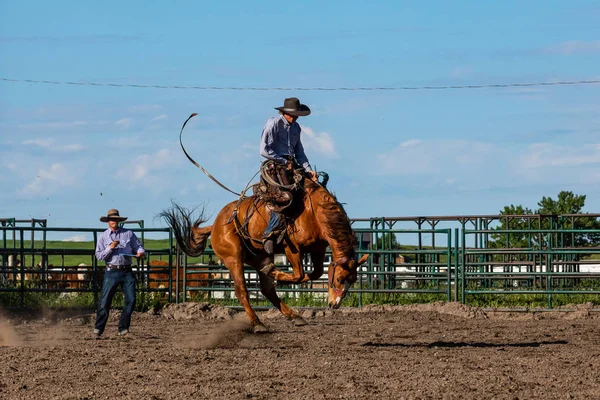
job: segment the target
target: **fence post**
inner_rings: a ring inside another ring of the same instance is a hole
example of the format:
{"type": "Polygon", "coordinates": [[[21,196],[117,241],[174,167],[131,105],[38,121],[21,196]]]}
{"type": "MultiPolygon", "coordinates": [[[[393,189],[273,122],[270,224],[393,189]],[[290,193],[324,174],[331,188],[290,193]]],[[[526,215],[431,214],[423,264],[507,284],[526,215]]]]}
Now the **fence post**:
{"type": "Polygon", "coordinates": [[[459,301],[459,253],[460,255],[459,248],[459,231],[457,227],[454,230],[455,241],[454,248],[454,274],[455,272],[454,278],[455,286],[454,297],[454,301],[459,301]]]}
{"type": "Polygon", "coordinates": [[[552,247],[552,233],[548,233],[547,246],[547,279],[548,301],[548,308],[552,310],[552,292],[553,288],[552,284],[553,272],[552,260],[553,256],[552,247]]]}
{"type": "Polygon", "coordinates": [[[465,295],[466,285],[466,264],[465,266],[466,260],[466,249],[465,242],[466,242],[465,238],[466,234],[464,228],[461,233],[461,248],[462,250],[460,267],[461,283],[461,303],[464,304],[466,303],[465,295]]]}
{"type": "MultiPolygon", "coordinates": [[[[447,300],[448,302],[452,301],[452,290],[451,286],[452,280],[452,249],[451,245],[452,239],[452,233],[451,229],[447,229],[447,300]]],[[[435,235],[435,233],[432,234],[435,235]]]]}
{"type": "Polygon", "coordinates": [[[25,275],[24,268],[25,264],[24,247],[24,230],[20,228],[19,232],[20,236],[19,244],[20,242],[20,247],[19,251],[20,255],[20,273],[21,277],[20,288],[20,308],[24,308],[25,287],[24,282],[25,284],[25,275]]]}

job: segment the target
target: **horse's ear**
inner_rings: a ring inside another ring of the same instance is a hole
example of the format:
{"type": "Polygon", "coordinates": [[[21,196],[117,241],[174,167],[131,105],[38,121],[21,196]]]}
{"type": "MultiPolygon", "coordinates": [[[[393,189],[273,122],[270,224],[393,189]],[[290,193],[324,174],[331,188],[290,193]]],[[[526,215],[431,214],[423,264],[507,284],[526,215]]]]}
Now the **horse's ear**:
{"type": "Polygon", "coordinates": [[[365,263],[367,260],[369,256],[369,254],[365,254],[358,260],[358,264],[359,266],[365,263]]]}

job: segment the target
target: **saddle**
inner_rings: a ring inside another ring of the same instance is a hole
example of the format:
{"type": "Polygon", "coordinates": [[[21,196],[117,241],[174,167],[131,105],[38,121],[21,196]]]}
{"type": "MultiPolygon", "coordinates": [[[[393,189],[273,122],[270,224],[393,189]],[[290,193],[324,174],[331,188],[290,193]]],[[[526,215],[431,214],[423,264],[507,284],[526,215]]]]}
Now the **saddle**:
{"type": "Polygon", "coordinates": [[[299,188],[299,183],[303,178],[303,169],[296,164],[291,170],[282,165],[271,160],[267,160],[261,164],[261,175],[260,182],[254,185],[252,189],[255,196],[266,203],[271,210],[280,213],[291,205],[299,188]]]}
{"type": "Polygon", "coordinates": [[[250,240],[263,243],[259,239],[251,237],[248,232],[247,225],[258,204],[263,201],[271,211],[281,214],[280,225],[273,230],[277,237],[276,242],[281,243],[287,232],[286,226],[293,224],[295,219],[293,210],[288,211],[301,189],[300,183],[304,177],[304,169],[298,165],[294,163],[292,169],[287,169],[285,165],[282,165],[271,160],[262,162],[260,170],[261,176],[260,181],[251,187],[254,197],[253,205],[241,220],[238,217],[238,210],[236,206],[228,222],[234,222],[238,233],[243,237],[250,240]]]}

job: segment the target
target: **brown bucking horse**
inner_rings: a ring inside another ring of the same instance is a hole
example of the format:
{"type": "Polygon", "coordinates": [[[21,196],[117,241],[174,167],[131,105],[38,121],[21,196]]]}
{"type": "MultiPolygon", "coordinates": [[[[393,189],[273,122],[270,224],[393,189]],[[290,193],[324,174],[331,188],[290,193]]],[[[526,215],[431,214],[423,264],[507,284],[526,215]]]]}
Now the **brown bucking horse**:
{"type": "Polygon", "coordinates": [[[274,282],[301,283],[320,278],[324,271],[323,263],[327,246],[331,248],[333,260],[328,269],[328,303],[331,308],[338,308],[349,289],[357,281],[357,268],[367,260],[368,254],[357,260],[355,249],[356,240],[348,217],[342,206],[328,190],[319,184],[305,178],[300,183],[301,189],[286,213],[294,221],[287,225],[287,235],[275,248],[276,253],[284,252],[292,268],[293,273],[286,273],[275,268],[267,274],[260,271],[270,260],[263,248],[261,237],[267,226],[271,211],[265,202],[254,196],[244,197],[225,206],[216,217],[212,226],[199,227],[204,222],[201,217],[194,221],[192,213],[176,204],[159,214],[173,228],[177,243],[188,256],[199,256],[204,250],[209,236],[215,254],[229,270],[234,283],[236,296],[248,315],[255,333],[268,331],[250,305],[244,274],[244,264],[254,267],[258,273],[261,292],[285,317],[292,320],[297,327],[307,324],[296,312],[283,303],[277,294],[274,282]],[[310,254],[314,271],[306,274],[302,262],[304,254],[310,254]]]}

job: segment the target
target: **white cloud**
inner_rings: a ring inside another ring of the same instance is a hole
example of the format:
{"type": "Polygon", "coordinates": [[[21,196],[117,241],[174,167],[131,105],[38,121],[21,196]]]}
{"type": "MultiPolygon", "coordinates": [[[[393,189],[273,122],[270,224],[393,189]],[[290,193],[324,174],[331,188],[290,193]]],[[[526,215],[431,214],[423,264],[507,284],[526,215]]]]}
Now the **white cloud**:
{"type": "Polygon", "coordinates": [[[67,242],[84,242],[88,240],[86,236],[87,235],[82,234],[80,235],[76,235],[69,237],[63,239],[62,241],[67,242]]]}
{"type": "Polygon", "coordinates": [[[132,147],[139,143],[140,139],[138,136],[134,136],[136,137],[123,137],[118,139],[114,145],[111,145],[111,147],[120,148],[125,148],[132,147]]]}
{"type": "Polygon", "coordinates": [[[451,76],[455,78],[459,78],[467,76],[472,75],[473,71],[473,68],[468,66],[463,66],[461,67],[455,67],[451,72],[451,76]]]}
{"type": "Polygon", "coordinates": [[[483,164],[496,149],[492,144],[480,142],[471,142],[464,140],[424,140],[412,139],[401,143],[390,151],[380,153],[375,156],[378,164],[375,174],[388,175],[415,175],[438,174],[448,174],[451,169],[468,168],[483,164]]]}
{"type": "Polygon", "coordinates": [[[221,154],[221,162],[225,165],[231,164],[232,159],[236,160],[247,159],[256,159],[259,152],[259,147],[256,145],[252,145],[248,143],[245,143],[238,147],[227,149],[226,152],[221,154]]]}
{"type": "Polygon", "coordinates": [[[566,146],[549,143],[540,143],[525,147],[509,143],[501,144],[462,140],[417,140],[413,139],[399,144],[391,150],[377,154],[373,157],[375,162],[368,165],[370,173],[375,176],[400,177],[404,184],[420,187],[445,185],[453,187],[457,190],[465,190],[498,187],[513,187],[516,183],[530,185],[546,185],[550,183],[596,185],[600,184],[600,144],[579,143],[566,146]]]}
{"type": "Polygon", "coordinates": [[[62,188],[72,186],[77,183],[84,172],[82,168],[75,168],[72,166],[67,167],[60,163],[54,163],[48,167],[39,169],[35,178],[28,184],[20,189],[19,189],[18,193],[25,196],[31,196],[46,195],[57,191],[62,188]]]}
{"type": "Polygon", "coordinates": [[[181,196],[187,196],[191,191],[200,192],[198,193],[206,191],[207,187],[207,185],[202,183],[198,183],[193,186],[185,185],[180,188],[178,192],[181,196]]]}
{"type": "Polygon", "coordinates": [[[410,147],[415,147],[422,143],[422,140],[416,139],[410,139],[400,144],[399,147],[407,148],[410,147]]]}
{"type": "Polygon", "coordinates": [[[70,152],[74,152],[83,150],[84,148],[82,145],[78,144],[70,144],[68,145],[56,146],[56,148],[55,149],[59,151],[70,152]]]}
{"type": "Polygon", "coordinates": [[[115,125],[122,128],[128,128],[132,125],[133,119],[131,118],[123,118],[116,121],[115,120],[115,125]]]}
{"type": "Polygon", "coordinates": [[[335,144],[333,139],[327,132],[317,133],[312,129],[306,126],[302,126],[302,143],[304,148],[324,155],[330,157],[337,158],[338,156],[335,149],[335,144]]]}
{"type": "Polygon", "coordinates": [[[168,119],[168,116],[166,114],[162,114],[155,117],[150,120],[152,122],[161,121],[159,120],[164,120],[168,119]]]}
{"type": "Polygon", "coordinates": [[[42,147],[48,147],[52,145],[53,141],[53,139],[47,138],[45,139],[38,139],[26,140],[21,143],[24,145],[36,145],[42,147]]]}
{"type": "Polygon", "coordinates": [[[528,151],[521,156],[520,163],[523,168],[529,169],[547,167],[569,167],[600,163],[600,143],[591,145],[577,146],[570,145],[568,146],[562,146],[545,143],[540,143],[529,146],[528,151]]]}
{"type": "Polygon", "coordinates": [[[600,53],[600,41],[582,41],[574,40],[557,44],[546,48],[546,52],[552,53],[556,53],[566,55],[576,54],[593,53],[600,53]]]}
{"type": "Polygon", "coordinates": [[[54,139],[50,138],[43,138],[41,139],[34,139],[26,140],[21,143],[24,145],[34,145],[42,147],[52,151],[67,152],[75,152],[83,150],[84,148],[82,145],[78,144],[56,145],[54,139]]]}
{"type": "Polygon", "coordinates": [[[156,111],[162,109],[162,106],[157,104],[146,104],[144,105],[138,105],[132,106],[128,108],[128,111],[133,112],[145,112],[156,111]]]}
{"type": "Polygon", "coordinates": [[[21,124],[17,125],[17,128],[24,129],[22,128],[31,129],[65,129],[69,128],[87,126],[89,123],[85,121],[68,121],[64,122],[45,122],[41,123],[21,124]]]}
{"type": "Polygon", "coordinates": [[[128,166],[119,170],[117,177],[123,180],[131,182],[133,184],[141,184],[146,186],[150,186],[165,182],[159,178],[160,174],[165,172],[168,166],[173,165],[179,162],[169,149],[162,149],[153,154],[145,154],[138,156],[131,160],[128,166]]]}

